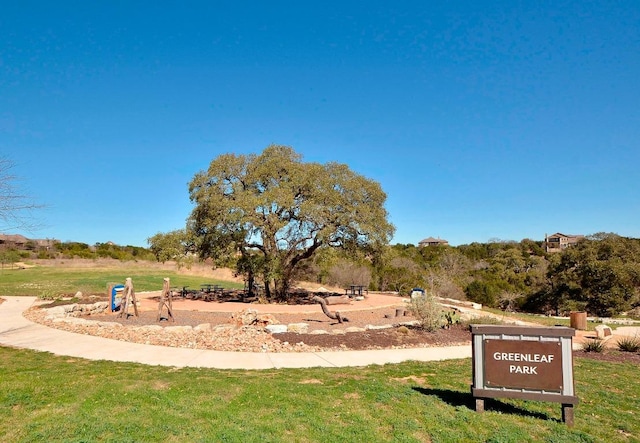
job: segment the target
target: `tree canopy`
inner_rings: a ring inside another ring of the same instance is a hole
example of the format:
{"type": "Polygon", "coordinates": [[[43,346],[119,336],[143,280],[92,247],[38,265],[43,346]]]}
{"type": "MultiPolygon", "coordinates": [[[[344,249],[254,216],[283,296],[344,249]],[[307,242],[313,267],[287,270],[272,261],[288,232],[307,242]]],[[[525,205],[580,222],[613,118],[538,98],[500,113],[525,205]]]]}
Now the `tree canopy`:
{"type": "Polygon", "coordinates": [[[619,236],[614,234],[600,233],[591,236],[565,251],[553,260],[548,274],[552,284],[551,293],[557,302],[572,300],[580,303],[588,312],[601,316],[612,316],[627,310],[640,303],[640,241],[619,236]]]}
{"type": "Polygon", "coordinates": [[[390,241],[395,228],[387,221],[388,214],[385,208],[386,195],[378,183],[354,172],[346,165],[332,162],[325,164],[302,162],[302,156],[288,146],[270,145],[260,154],[239,155],[223,154],[210,163],[208,170],[197,173],[189,184],[190,199],[195,205],[187,224],[202,258],[218,259],[233,254],[240,254],[239,267],[249,278],[261,274],[268,297],[285,298],[296,269],[304,261],[311,258],[319,249],[327,247],[341,248],[353,251],[374,251],[390,241]]]}

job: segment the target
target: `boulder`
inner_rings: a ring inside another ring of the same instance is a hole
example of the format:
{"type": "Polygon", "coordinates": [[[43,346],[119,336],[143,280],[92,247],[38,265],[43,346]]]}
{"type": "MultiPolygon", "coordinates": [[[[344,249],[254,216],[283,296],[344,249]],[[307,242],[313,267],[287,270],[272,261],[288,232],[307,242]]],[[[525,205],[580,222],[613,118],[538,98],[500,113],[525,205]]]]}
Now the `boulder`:
{"type": "Polygon", "coordinates": [[[391,324],[381,325],[373,325],[369,324],[365,326],[365,330],[374,330],[389,329],[393,327],[391,324]]]}
{"type": "Polygon", "coordinates": [[[81,310],[80,306],[76,303],[68,305],[66,305],[62,306],[64,310],[64,312],[68,314],[72,312],[81,310]]]}
{"type": "Polygon", "coordinates": [[[609,326],[605,325],[599,325],[595,327],[596,334],[598,339],[604,339],[608,337],[612,336],[612,330],[609,326]]]}
{"type": "Polygon", "coordinates": [[[97,326],[107,328],[120,328],[124,327],[122,324],[115,322],[97,321],[96,324],[97,326]]]}
{"type": "Polygon", "coordinates": [[[95,323],[89,320],[87,320],[83,318],[75,317],[67,317],[65,318],[57,318],[53,320],[56,323],[62,322],[74,325],[89,326],[94,325],[95,323]]]}
{"type": "Polygon", "coordinates": [[[212,327],[213,332],[220,332],[232,330],[236,329],[236,326],[232,324],[219,324],[221,325],[216,325],[212,327]]]}
{"type": "Polygon", "coordinates": [[[258,315],[254,323],[255,324],[259,326],[264,326],[277,324],[278,320],[271,314],[258,314],[258,315]]]}
{"type": "Polygon", "coordinates": [[[169,333],[180,334],[188,333],[193,331],[193,328],[190,326],[168,326],[164,328],[165,331],[169,333]]]}
{"type": "Polygon", "coordinates": [[[136,331],[145,332],[160,332],[164,329],[161,326],[157,325],[144,325],[146,326],[141,326],[132,328],[132,330],[136,331]]]}
{"type": "Polygon", "coordinates": [[[255,324],[258,318],[258,311],[254,309],[249,308],[239,312],[233,313],[231,317],[237,325],[242,326],[251,325],[255,324]]]}
{"type": "Polygon", "coordinates": [[[287,325],[277,324],[266,325],[265,330],[268,332],[274,334],[287,332],[288,328],[287,325]]]}
{"type": "Polygon", "coordinates": [[[288,332],[299,333],[308,333],[308,329],[309,325],[308,323],[291,323],[293,324],[289,324],[287,328],[288,332]]]}
{"type": "Polygon", "coordinates": [[[47,314],[45,318],[49,320],[66,316],[66,311],[64,306],[57,306],[52,308],[46,309],[47,314]]]}

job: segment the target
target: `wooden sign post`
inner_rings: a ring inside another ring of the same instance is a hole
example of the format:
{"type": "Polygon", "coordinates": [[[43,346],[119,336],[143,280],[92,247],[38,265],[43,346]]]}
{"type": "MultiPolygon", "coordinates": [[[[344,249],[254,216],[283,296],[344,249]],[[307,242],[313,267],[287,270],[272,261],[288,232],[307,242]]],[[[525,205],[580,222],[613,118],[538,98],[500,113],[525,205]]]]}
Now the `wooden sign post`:
{"type": "Polygon", "coordinates": [[[574,329],[563,327],[524,327],[512,326],[472,325],[473,377],[472,394],[476,400],[476,412],[483,412],[485,398],[510,398],[557,402],[562,404],[562,419],[569,426],[573,426],[574,416],[573,408],[579,401],[574,392],[572,345],[572,338],[575,333],[574,329]]]}

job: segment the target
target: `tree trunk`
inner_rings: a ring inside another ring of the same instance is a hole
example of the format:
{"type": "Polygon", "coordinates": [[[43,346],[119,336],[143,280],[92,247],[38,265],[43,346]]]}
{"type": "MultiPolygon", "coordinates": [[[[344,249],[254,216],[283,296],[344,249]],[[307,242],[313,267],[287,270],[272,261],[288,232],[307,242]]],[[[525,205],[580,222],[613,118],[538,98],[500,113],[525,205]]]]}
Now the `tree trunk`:
{"type": "Polygon", "coordinates": [[[345,317],[342,317],[340,313],[337,310],[334,314],[328,309],[326,301],[324,298],[318,296],[314,296],[311,300],[315,301],[321,305],[324,314],[328,316],[330,318],[336,320],[340,323],[346,322],[349,320],[345,317]]]}

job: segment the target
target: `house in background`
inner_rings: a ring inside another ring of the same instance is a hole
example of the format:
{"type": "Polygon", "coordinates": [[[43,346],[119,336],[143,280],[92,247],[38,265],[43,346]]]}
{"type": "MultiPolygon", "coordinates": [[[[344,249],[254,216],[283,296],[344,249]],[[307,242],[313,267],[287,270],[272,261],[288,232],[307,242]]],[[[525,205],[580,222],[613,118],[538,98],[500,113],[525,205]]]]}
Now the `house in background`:
{"type": "Polygon", "coordinates": [[[447,240],[445,240],[437,238],[438,239],[431,237],[421,240],[418,244],[418,246],[421,247],[432,246],[447,245],[449,244],[447,240]]]}
{"type": "Polygon", "coordinates": [[[54,239],[29,239],[21,235],[17,234],[5,235],[7,234],[0,234],[0,249],[30,250],[45,249],[49,249],[58,241],[54,239]]]}
{"type": "Polygon", "coordinates": [[[556,233],[551,235],[545,235],[545,252],[560,252],[565,249],[575,244],[579,241],[584,238],[584,235],[568,235],[560,233],[556,233]]]}
{"type": "Polygon", "coordinates": [[[10,235],[0,234],[0,246],[9,249],[24,249],[29,241],[30,240],[21,235],[17,234],[10,235]]]}

